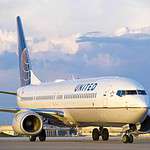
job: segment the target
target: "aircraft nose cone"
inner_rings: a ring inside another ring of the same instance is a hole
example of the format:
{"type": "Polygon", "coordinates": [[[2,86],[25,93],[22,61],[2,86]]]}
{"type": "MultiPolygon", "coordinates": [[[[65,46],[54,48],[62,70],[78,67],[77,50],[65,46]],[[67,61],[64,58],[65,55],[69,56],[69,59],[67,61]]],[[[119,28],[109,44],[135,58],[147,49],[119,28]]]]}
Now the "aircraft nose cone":
{"type": "Polygon", "coordinates": [[[139,104],[140,107],[145,109],[145,114],[147,114],[150,107],[149,99],[148,96],[144,96],[146,97],[140,98],[140,100],[138,100],[139,104]]]}
{"type": "Polygon", "coordinates": [[[146,95],[145,97],[139,97],[138,101],[139,107],[143,107],[148,109],[150,106],[149,99],[146,95]]]}
{"type": "Polygon", "coordinates": [[[146,117],[148,113],[149,106],[149,102],[147,98],[148,97],[141,97],[137,98],[137,102],[136,100],[137,104],[137,110],[139,111],[136,111],[137,115],[139,118],[140,122],[144,122],[143,121],[146,117]]]}

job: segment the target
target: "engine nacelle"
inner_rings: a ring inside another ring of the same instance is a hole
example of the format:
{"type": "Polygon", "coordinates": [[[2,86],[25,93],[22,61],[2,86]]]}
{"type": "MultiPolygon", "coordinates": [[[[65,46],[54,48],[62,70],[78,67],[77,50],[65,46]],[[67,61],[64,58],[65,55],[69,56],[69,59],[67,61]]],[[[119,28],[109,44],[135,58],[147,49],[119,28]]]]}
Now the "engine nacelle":
{"type": "Polygon", "coordinates": [[[41,132],[41,131],[43,127],[43,123],[42,119],[40,115],[34,112],[26,111],[24,112],[20,112],[16,114],[13,120],[12,126],[14,130],[17,134],[28,135],[35,135],[41,132]]]}

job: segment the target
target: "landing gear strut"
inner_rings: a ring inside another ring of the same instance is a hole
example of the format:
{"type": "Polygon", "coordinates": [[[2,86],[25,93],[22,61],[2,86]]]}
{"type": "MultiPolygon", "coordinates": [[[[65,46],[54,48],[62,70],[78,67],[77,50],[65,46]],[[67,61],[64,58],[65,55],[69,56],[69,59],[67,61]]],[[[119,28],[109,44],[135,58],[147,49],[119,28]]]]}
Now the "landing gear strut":
{"type": "Polygon", "coordinates": [[[100,136],[101,136],[103,141],[107,141],[109,138],[109,133],[107,128],[100,127],[99,129],[95,128],[93,130],[92,135],[93,141],[98,141],[100,136]]]}

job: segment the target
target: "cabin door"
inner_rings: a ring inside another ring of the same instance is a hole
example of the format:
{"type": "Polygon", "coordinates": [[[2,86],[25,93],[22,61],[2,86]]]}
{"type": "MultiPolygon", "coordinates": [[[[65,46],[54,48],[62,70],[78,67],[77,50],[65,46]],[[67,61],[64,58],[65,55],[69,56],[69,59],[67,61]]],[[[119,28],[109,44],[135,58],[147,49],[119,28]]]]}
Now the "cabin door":
{"type": "Polygon", "coordinates": [[[103,107],[107,107],[108,105],[108,89],[106,89],[104,90],[103,99],[103,107]]]}
{"type": "Polygon", "coordinates": [[[109,107],[113,98],[115,92],[113,90],[111,86],[107,87],[109,88],[104,89],[103,98],[103,107],[109,107]]]}

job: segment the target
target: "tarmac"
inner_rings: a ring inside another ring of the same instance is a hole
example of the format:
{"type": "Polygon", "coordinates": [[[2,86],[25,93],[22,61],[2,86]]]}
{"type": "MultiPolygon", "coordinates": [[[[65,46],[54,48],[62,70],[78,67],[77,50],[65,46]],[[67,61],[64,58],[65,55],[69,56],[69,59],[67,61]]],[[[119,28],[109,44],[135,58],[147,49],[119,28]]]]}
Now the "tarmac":
{"type": "Polygon", "coordinates": [[[149,150],[150,148],[150,137],[140,138],[136,138],[132,144],[125,144],[121,142],[120,137],[110,137],[110,140],[108,141],[101,141],[103,140],[97,141],[92,141],[91,137],[49,137],[45,142],[41,142],[37,140],[36,142],[29,142],[28,138],[22,137],[0,137],[0,150],[27,150],[25,149],[32,150],[131,150],[129,149],[136,150],[149,150]]]}

